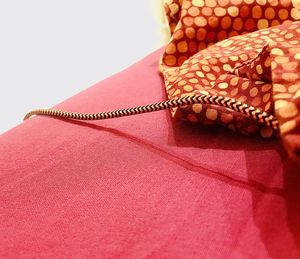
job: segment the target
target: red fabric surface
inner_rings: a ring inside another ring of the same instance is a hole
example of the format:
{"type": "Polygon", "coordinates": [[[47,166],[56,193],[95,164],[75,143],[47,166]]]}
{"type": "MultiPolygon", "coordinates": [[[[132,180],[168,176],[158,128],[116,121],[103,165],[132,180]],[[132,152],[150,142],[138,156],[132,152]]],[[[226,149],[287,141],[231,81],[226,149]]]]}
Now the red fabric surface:
{"type": "MultiPolygon", "coordinates": [[[[91,258],[95,257],[116,258],[185,258],[189,257],[212,258],[300,258],[300,181],[299,166],[288,161],[279,140],[267,140],[239,135],[221,127],[196,125],[171,119],[168,111],[94,122],[75,122],[40,116],[31,119],[0,136],[0,257],[42,258],[91,258]]],[[[163,50],[159,50],[128,69],[87,89],[56,107],[65,110],[80,112],[95,112],[151,103],[165,99],[164,87],[156,67],[163,50]]]]}

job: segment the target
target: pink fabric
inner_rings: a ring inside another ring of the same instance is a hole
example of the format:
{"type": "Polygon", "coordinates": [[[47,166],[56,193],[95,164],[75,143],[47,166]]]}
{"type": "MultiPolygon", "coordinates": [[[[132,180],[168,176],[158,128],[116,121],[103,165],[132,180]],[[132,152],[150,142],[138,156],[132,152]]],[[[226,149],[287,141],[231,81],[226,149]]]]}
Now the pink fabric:
{"type": "MultiPolygon", "coordinates": [[[[242,136],[221,127],[198,126],[188,123],[173,121],[167,111],[96,122],[74,122],[39,116],[31,119],[0,136],[0,257],[27,258],[90,258],[94,257],[117,258],[190,258],[194,257],[209,258],[300,258],[300,181],[299,166],[288,161],[279,140],[267,140],[242,136]]],[[[165,99],[163,84],[157,70],[157,62],[163,50],[159,50],[125,71],[97,84],[57,106],[61,109],[80,112],[95,112],[145,104],[165,99]]]]}

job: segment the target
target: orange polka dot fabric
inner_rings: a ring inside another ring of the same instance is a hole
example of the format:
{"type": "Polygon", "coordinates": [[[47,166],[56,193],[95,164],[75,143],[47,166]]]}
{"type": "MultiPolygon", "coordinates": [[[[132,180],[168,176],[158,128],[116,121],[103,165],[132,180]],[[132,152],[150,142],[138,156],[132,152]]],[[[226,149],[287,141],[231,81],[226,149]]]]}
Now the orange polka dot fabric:
{"type": "Polygon", "coordinates": [[[172,109],[172,115],[176,118],[196,123],[209,124],[219,124],[248,135],[259,135],[268,138],[281,135],[288,150],[292,155],[300,157],[300,0],[167,0],[165,7],[172,35],[170,40],[160,61],[160,70],[163,74],[168,99],[189,95],[221,96],[230,98],[239,103],[246,104],[262,112],[276,116],[279,123],[279,129],[262,123],[245,113],[240,113],[221,104],[204,103],[184,106],[172,109]]]}

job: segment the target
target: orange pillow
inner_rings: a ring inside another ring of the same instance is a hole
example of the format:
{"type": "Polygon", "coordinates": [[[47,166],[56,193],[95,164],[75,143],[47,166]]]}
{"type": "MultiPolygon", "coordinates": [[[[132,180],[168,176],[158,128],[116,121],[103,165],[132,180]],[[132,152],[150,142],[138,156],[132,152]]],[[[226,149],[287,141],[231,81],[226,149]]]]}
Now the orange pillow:
{"type": "Polygon", "coordinates": [[[165,6],[172,35],[170,40],[160,61],[160,69],[164,78],[168,99],[179,98],[186,95],[198,95],[202,98],[201,103],[179,107],[172,109],[172,115],[176,118],[197,123],[210,124],[221,124],[233,130],[249,135],[257,134],[265,138],[278,136],[280,132],[290,153],[300,155],[300,36],[300,0],[199,0],[169,0],[165,6]]]}

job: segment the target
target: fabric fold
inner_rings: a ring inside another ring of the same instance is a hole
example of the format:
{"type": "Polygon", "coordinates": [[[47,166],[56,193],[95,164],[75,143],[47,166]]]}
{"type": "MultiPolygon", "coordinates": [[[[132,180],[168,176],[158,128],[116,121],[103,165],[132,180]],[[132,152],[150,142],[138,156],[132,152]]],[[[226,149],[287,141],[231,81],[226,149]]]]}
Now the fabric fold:
{"type": "Polygon", "coordinates": [[[207,103],[189,105],[173,109],[172,114],[175,118],[203,124],[218,124],[247,135],[258,135],[265,138],[281,136],[289,154],[293,157],[300,158],[300,68],[300,0],[278,2],[273,0],[255,1],[249,1],[181,0],[169,0],[166,4],[166,12],[172,34],[171,39],[160,60],[159,66],[164,79],[167,94],[169,99],[196,94],[207,96],[207,103]],[[210,102],[211,98],[221,97],[229,98],[234,101],[236,106],[251,106],[250,110],[239,112],[229,108],[223,103],[217,104],[210,102]],[[268,125],[260,120],[259,116],[254,117],[250,115],[254,109],[257,113],[274,115],[278,119],[279,129],[272,125],[268,125]]]}

